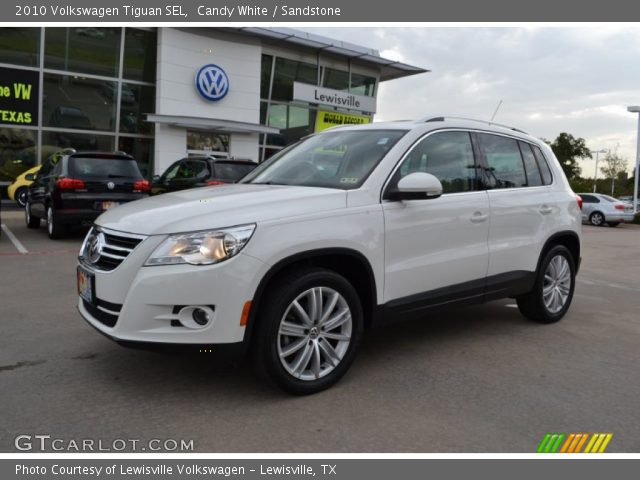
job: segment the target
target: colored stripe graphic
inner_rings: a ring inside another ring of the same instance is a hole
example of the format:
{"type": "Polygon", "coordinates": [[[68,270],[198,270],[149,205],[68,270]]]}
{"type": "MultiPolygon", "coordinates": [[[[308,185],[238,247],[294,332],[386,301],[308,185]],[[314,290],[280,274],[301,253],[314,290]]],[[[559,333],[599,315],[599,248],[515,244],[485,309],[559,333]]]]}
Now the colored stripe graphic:
{"type": "Polygon", "coordinates": [[[606,449],[613,436],[613,433],[596,433],[592,434],[586,433],[566,433],[548,433],[544,436],[537,449],[537,453],[603,453],[606,449]]]}

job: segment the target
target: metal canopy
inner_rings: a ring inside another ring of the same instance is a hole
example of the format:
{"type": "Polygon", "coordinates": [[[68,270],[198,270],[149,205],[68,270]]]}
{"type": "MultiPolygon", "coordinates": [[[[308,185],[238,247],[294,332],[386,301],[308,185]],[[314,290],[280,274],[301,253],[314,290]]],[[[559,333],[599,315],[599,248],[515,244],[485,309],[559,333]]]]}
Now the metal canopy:
{"type": "Polygon", "coordinates": [[[165,124],[177,127],[220,132],[221,133],[247,133],[276,134],[281,131],[277,128],[271,127],[264,125],[245,122],[234,121],[210,118],[206,117],[196,117],[172,115],[153,114],[150,113],[146,114],[146,121],[153,123],[165,124]]]}
{"type": "Polygon", "coordinates": [[[375,67],[380,69],[380,82],[412,75],[429,72],[429,70],[384,58],[380,56],[378,51],[376,50],[314,34],[289,28],[245,27],[222,27],[221,30],[257,37],[268,43],[276,44],[285,43],[292,44],[304,49],[309,49],[316,52],[327,53],[349,59],[356,63],[375,67]]]}

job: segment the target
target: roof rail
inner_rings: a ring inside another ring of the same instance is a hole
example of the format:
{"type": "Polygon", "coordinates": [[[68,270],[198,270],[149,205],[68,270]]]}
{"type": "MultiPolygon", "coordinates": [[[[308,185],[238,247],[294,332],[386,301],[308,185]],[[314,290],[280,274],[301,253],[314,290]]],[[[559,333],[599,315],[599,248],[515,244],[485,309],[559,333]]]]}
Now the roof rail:
{"type": "Polygon", "coordinates": [[[511,126],[498,123],[490,121],[470,118],[458,116],[444,115],[438,116],[429,116],[418,119],[415,123],[422,123],[442,121],[446,119],[453,119],[481,123],[488,125],[496,126],[504,128],[521,133],[527,134],[527,132],[517,128],[511,126]]]}

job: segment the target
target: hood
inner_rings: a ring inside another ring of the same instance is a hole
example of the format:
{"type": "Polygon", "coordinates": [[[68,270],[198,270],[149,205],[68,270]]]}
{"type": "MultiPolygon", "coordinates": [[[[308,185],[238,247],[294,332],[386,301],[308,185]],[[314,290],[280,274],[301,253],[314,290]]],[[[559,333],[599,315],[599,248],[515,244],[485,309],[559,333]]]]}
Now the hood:
{"type": "Polygon", "coordinates": [[[214,186],[192,189],[159,195],[127,203],[106,212],[99,216],[95,223],[109,229],[146,235],[175,233],[225,227],[250,223],[255,223],[295,216],[345,208],[346,204],[347,192],[343,190],[309,187],[269,185],[233,184],[224,186],[214,186]]]}

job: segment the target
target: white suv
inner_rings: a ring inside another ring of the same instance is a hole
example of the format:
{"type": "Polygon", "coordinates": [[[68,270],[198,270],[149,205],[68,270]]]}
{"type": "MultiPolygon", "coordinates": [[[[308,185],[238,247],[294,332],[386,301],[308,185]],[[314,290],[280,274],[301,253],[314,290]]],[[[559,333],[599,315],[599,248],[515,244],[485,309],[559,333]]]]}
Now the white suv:
{"type": "Polygon", "coordinates": [[[238,184],[181,191],[129,203],[100,215],[83,243],[78,263],[79,311],[90,324],[119,343],[138,345],[182,344],[197,349],[235,345],[249,351],[262,372],[281,387],[296,394],[314,393],[333,384],[345,373],[353,361],[365,327],[401,317],[418,316],[428,322],[429,309],[461,303],[472,304],[514,296],[523,315],[542,324],[562,319],[571,303],[581,252],[581,207],[551,150],[542,142],[518,130],[485,122],[449,117],[431,117],[416,121],[337,127],[301,140],[260,165],[238,184]]]}

